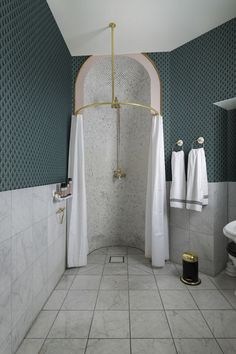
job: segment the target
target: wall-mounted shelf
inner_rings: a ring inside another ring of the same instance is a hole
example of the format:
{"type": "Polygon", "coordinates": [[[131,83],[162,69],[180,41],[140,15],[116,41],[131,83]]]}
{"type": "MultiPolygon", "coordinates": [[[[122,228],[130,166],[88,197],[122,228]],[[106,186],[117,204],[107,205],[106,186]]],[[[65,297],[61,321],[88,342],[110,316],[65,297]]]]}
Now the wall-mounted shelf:
{"type": "Polygon", "coordinates": [[[72,194],[70,194],[64,197],[60,196],[57,192],[53,192],[53,198],[54,202],[61,202],[69,199],[72,198],[72,194]]]}

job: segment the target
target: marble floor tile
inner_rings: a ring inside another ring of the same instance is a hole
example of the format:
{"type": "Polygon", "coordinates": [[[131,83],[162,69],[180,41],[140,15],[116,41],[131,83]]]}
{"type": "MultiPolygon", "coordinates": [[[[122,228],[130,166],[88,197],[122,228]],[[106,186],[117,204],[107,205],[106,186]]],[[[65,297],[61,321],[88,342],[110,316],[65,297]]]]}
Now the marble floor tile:
{"type": "Polygon", "coordinates": [[[201,314],[199,310],[182,310],[174,311],[168,310],[166,312],[169,324],[172,332],[173,338],[211,338],[213,337],[204,319],[201,314]]]}
{"type": "Polygon", "coordinates": [[[171,335],[164,311],[130,311],[131,329],[131,337],[134,338],[171,338],[171,335]]]}
{"type": "Polygon", "coordinates": [[[131,275],[129,277],[129,289],[132,290],[152,290],[157,289],[157,287],[154,276],[150,275],[143,276],[131,275]]]}
{"type": "Polygon", "coordinates": [[[115,247],[109,247],[107,253],[109,255],[126,255],[127,253],[127,247],[113,246],[115,247]]]}
{"type": "Polygon", "coordinates": [[[195,354],[222,354],[222,352],[220,348],[215,339],[175,339],[175,343],[178,353],[183,354],[190,354],[188,353],[195,354]]]}
{"type": "Polygon", "coordinates": [[[128,262],[128,260],[127,255],[123,256],[119,256],[118,254],[118,256],[114,255],[107,255],[106,258],[105,263],[109,263],[124,264],[122,263],[127,264],[128,262]],[[112,257],[112,261],[110,262],[111,257],[112,257]]]}
{"type": "Polygon", "coordinates": [[[80,267],[79,270],[78,275],[100,275],[102,274],[104,265],[102,264],[89,264],[85,267],[80,267]]]}
{"type": "Polygon", "coordinates": [[[95,290],[99,288],[100,283],[101,279],[101,275],[77,275],[74,280],[71,287],[71,290],[95,290]]]}
{"type": "Polygon", "coordinates": [[[130,334],[129,333],[129,315],[128,311],[95,311],[93,320],[90,334],[90,338],[129,338],[130,334]]]}
{"type": "Polygon", "coordinates": [[[164,267],[162,268],[155,268],[154,266],[153,270],[154,274],[159,275],[171,275],[178,276],[179,274],[179,273],[176,267],[173,263],[168,263],[166,262],[164,267]]]}
{"type": "Polygon", "coordinates": [[[137,248],[133,247],[128,247],[128,254],[134,254],[141,255],[139,254],[144,255],[144,252],[141,250],[137,248]]]}
{"type": "Polygon", "coordinates": [[[132,265],[128,265],[128,273],[131,275],[153,275],[153,271],[151,265],[147,264],[130,264],[132,265]]]}
{"type": "Polygon", "coordinates": [[[46,338],[47,335],[56,317],[58,312],[56,311],[41,311],[39,315],[34,323],[31,328],[26,337],[27,338],[46,338]]]}
{"type": "Polygon", "coordinates": [[[199,276],[200,280],[201,278],[201,283],[199,285],[195,286],[186,285],[188,286],[186,287],[192,290],[190,291],[205,290],[212,290],[216,289],[216,287],[214,283],[212,281],[210,277],[204,274],[200,273],[199,276]]]}
{"type": "Polygon", "coordinates": [[[236,289],[236,279],[232,277],[229,276],[223,272],[224,273],[221,273],[217,276],[213,278],[211,278],[213,282],[216,286],[217,288],[225,290],[230,289],[236,289]]]}
{"type": "Polygon", "coordinates": [[[56,287],[56,290],[68,290],[70,288],[75,277],[74,275],[64,275],[59,282],[56,287]]]}
{"type": "Polygon", "coordinates": [[[79,271],[79,268],[67,268],[64,273],[64,275],[77,275],[79,271]]]}
{"type": "Polygon", "coordinates": [[[132,350],[132,354],[175,354],[176,352],[173,340],[171,339],[133,339],[131,340],[132,350]]]}
{"type": "Polygon", "coordinates": [[[49,333],[48,338],[87,338],[89,331],[91,323],[93,312],[91,311],[60,311],[49,333]]]}
{"type": "Polygon", "coordinates": [[[95,290],[70,290],[67,295],[62,306],[63,311],[64,310],[92,310],[94,309],[97,296],[97,291],[95,290]]]}
{"type": "Polygon", "coordinates": [[[37,354],[40,352],[40,348],[42,347],[44,340],[45,339],[24,339],[24,340],[17,351],[16,354],[37,354]]]}
{"type": "Polygon", "coordinates": [[[100,290],[98,296],[96,307],[96,310],[128,310],[128,290],[100,290]]]}
{"type": "Polygon", "coordinates": [[[184,310],[193,309],[197,309],[197,306],[188,290],[160,290],[160,293],[163,303],[165,309],[186,309],[184,310]]]}
{"type": "Polygon", "coordinates": [[[202,313],[209,326],[215,337],[220,338],[236,338],[236,311],[234,310],[203,310],[202,313]]]}
{"type": "Polygon", "coordinates": [[[44,307],[44,310],[59,310],[61,307],[66,296],[67,292],[67,290],[54,290],[46,303],[44,307]]]}
{"type": "Polygon", "coordinates": [[[236,353],[236,339],[217,339],[218,342],[224,354],[232,354],[236,353]]]}
{"type": "Polygon", "coordinates": [[[151,264],[150,259],[145,257],[144,255],[136,254],[129,254],[128,257],[128,264],[143,264],[143,263],[147,264],[151,264]]]}
{"type": "Polygon", "coordinates": [[[217,290],[200,290],[192,291],[190,290],[195,301],[200,309],[231,309],[232,307],[222,294],[217,290]]]}
{"type": "Polygon", "coordinates": [[[97,249],[91,252],[89,255],[107,255],[108,248],[107,247],[103,247],[98,249],[97,249]]]}
{"type": "Polygon", "coordinates": [[[87,259],[87,263],[90,264],[104,264],[106,260],[106,258],[107,256],[103,254],[92,254],[88,255],[87,259]]]}
{"type": "Polygon", "coordinates": [[[221,292],[234,308],[236,309],[236,299],[235,290],[222,290],[221,292]]]}
{"type": "Polygon", "coordinates": [[[131,290],[129,291],[130,303],[130,309],[133,310],[162,310],[163,308],[160,296],[157,290],[131,290]]]}
{"type": "Polygon", "coordinates": [[[86,354],[130,354],[130,340],[128,339],[89,339],[87,347],[86,354]]]}
{"type": "Polygon", "coordinates": [[[84,352],[86,345],[86,339],[47,339],[44,344],[39,354],[84,354],[84,352]]]}
{"type": "Polygon", "coordinates": [[[180,276],[170,275],[155,275],[158,287],[161,290],[173,290],[182,289],[186,289],[186,288],[185,284],[182,283],[179,277],[180,276]]]}
{"type": "Polygon", "coordinates": [[[104,271],[103,275],[126,275],[127,273],[127,264],[115,264],[107,263],[109,264],[105,264],[104,271]]]}
{"type": "Polygon", "coordinates": [[[105,290],[124,290],[128,289],[128,279],[127,275],[118,275],[112,276],[114,275],[108,276],[104,275],[102,278],[100,286],[100,289],[105,290]]]}

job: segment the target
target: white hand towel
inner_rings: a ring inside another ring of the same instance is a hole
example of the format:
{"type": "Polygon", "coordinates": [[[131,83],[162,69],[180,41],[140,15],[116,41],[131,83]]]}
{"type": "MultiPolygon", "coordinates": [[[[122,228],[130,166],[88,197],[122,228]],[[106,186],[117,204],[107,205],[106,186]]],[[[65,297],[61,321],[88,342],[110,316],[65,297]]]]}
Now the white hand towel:
{"type": "Polygon", "coordinates": [[[170,206],[176,208],[185,208],[186,204],[186,179],[185,170],[184,153],[183,151],[179,151],[177,152],[173,151],[172,154],[171,160],[172,176],[172,180],[170,192],[170,206]]]}
{"type": "Polygon", "coordinates": [[[189,153],[188,162],[187,185],[187,193],[186,208],[197,211],[202,211],[202,206],[208,204],[208,185],[206,164],[205,153],[204,148],[200,148],[198,149],[191,149],[189,153]]]}

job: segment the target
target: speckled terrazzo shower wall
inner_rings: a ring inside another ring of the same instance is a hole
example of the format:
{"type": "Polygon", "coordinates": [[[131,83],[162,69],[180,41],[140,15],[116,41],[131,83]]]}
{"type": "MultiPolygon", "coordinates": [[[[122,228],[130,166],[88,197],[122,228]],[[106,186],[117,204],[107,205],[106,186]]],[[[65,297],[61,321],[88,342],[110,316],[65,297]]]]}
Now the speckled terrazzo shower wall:
{"type": "MultiPolygon", "coordinates": [[[[171,144],[170,129],[171,129],[170,112],[170,52],[160,52],[158,53],[147,53],[147,55],[152,61],[160,76],[162,92],[161,98],[162,114],[164,118],[164,131],[165,149],[166,171],[166,178],[168,182],[171,178],[170,167],[171,144]]],[[[72,106],[74,110],[74,91],[75,81],[79,71],[81,67],[88,58],[88,56],[77,56],[72,58],[72,83],[73,99],[72,106]]],[[[109,92],[108,97],[112,94],[109,92]]]]}
{"type": "MultiPolygon", "coordinates": [[[[113,180],[113,171],[116,167],[117,137],[116,123],[117,119],[117,112],[109,107],[98,107],[84,112],[85,157],[86,165],[86,178],[88,213],[88,234],[90,250],[103,246],[120,244],[133,245],[144,249],[145,206],[149,140],[150,136],[151,122],[150,114],[144,110],[132,108],[121,108],[120,112],[121,126],[121,165],[127,174],[126,179],[118,180],[113,180]]],[[[116,95],[120,101],[136,101],[150,104],[150,79],[148,74],[142,66],[131,58],[119,56],[116,60],[116,95]]],[[[105,101],[111,92],[111,66],[110,59],[106,57],[98,57],[96,62],[92,67],[85,78],[84,93],[85,104],[94,101],[105,101]]]]}

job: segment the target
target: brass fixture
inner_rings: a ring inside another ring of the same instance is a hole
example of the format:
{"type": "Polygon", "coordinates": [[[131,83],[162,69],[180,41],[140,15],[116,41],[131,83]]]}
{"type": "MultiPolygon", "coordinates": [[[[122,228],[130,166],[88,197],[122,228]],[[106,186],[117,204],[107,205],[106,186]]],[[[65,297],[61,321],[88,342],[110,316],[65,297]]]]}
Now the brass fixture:
{"type": "Polygon", "coordinates": [[[112,97],[111,101],[101,102],[96,102],[82,106],[77,110],[75,111],[75,115],[79,115],[84,109],[92,107],[101,106],[109,106],[109,105],[113,108],[117,108],[121,106],[130,106],[143,108],[149,110],[153,116],[159,116],[159,112],[154,108],[150,106],[138,103],[132,102],[123,102],[115,101],[115,76],[114,65],[115,61],[114,46],[114,30],[116,26],[117,25],[113,22],[112,22],[108,25],[111,29],[111,62],[112,70],[111,74],[112,78],[112,97]]]}
{"type": "Polygon", "coordinates": [[[113,173],[113,178],[120,179],[126,177],[126,173],[124,171],[120,166],[120,105],[118,100],[116,96],[114,100],[114,104],[113,108],[116,108],[117,112],[117,167],[115,171],[113,173]]]}
{"type": "Polygon", "coordinates": [[[114,171],[113,176],[115,178],[120,179],[126,177],[126,174],[123,169],[119,168],[118,168],[114,171]]]}
{"type": "Polygon", "coordinates": [[[63,224],[65,209],[65,207],[60,207],[56,212],[56,213],[60,218],[60,224],[63,224]]]}

